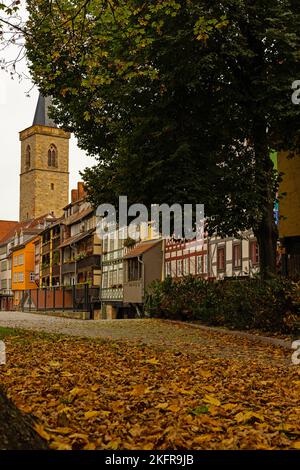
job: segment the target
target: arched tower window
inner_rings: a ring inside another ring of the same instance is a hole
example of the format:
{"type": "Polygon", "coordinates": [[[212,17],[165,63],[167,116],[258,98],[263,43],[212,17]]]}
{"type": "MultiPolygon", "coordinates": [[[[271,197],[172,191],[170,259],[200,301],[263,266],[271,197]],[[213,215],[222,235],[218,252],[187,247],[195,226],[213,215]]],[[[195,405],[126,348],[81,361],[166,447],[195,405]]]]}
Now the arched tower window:
{"type": "Polygon", "coordinates": [[[48,167],[58,168],[58,154],[57,147],[53,144],[51,144],[51,145],[48,152],[48,167]]]}
{"type": "Polygon", "coordinates": [[[26,170],[28,170],[30,168],[31,164],[31,147],[28,145],[26,148],[25,165],[26,170]]]}

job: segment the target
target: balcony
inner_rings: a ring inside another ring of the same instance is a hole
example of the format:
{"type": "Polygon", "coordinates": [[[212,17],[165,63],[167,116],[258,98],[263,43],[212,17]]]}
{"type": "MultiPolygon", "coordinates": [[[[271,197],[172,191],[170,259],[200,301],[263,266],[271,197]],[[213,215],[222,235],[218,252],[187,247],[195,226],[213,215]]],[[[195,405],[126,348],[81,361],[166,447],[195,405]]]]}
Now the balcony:
{"type": "Polygon", "coordinates": [[[52,270],[52,275],[53,277],[57,277],[60,276],[60,265],[53,265],[52,270]]]}
{"type": "Polygon", "coordinates": [[[77,269],[80,270],[87,268],[100,268],[101,266],[101,256],[99,255],[91,255],[77,261],[77,269]]]}
{"type": "Polygon", "coordinates": [[[138,280],[134,281],[129,281],[124,283],[124,302],[129,303],[137,303],[139,304],[143,302],[143,284],[142,280],[138,280]]]}
{"type": "Polygon", "coordinates": [[[122,301],[123,299],[123,289],[122,287],[118,287],[116,288],[102,288],[101,295],[101,299],[105,301],[122,301]]]}
{"type": "Polygon", "coordinates": [[[46,243],[42,245],[42,254],[44,255],[50,253],[50,242],[46,242],[46,243]]]}
{"type": "Polygon", "coordinates": [[[53,239],[52,245],[52,249],[55,250],[60,246],[61,242],[60,237],[58,238],[53,239]]]}
{"type": "Polygon", "coordinates": [[[50,266],[48,265],[44,265],[43,267],[42,265],[41,271],[42,277],[45,277],[50,275],[50,266]]]}
{"type": "Polygon", "coordinates": [[[75,273],[75,262],[67,262],[62,265],[62,274],[75,273]]]}

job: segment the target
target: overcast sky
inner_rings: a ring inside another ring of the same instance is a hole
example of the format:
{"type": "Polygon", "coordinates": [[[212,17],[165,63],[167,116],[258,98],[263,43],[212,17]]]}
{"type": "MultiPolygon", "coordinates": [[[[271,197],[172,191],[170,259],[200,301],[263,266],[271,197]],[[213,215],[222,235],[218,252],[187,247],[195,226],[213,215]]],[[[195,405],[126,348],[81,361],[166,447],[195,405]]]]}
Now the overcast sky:
{"type": "MultiPolygon", "coordinates": [[[[11,80],[10,76],[4,71],[0,70],[0,140],[1,144],[0,151],[0,219],[9,220],[18,220],[19,212],[19,184],[20,162],[20,151],[19,132],[32,125],[34,115],[39,92],[35,89],[31,91],[30,98],[26,97],[26,93],[31,87],[30,82],[26,80],[19,83],[17,79],[11,80]]],[[[76,145],[76,141],[73,137],[70,144],[70,190],[75,187],[80,177],[79,171],[93,164],[93,159],[85,155],[76,145]]],[[[25,63],[20,68],[25,70],[25,63]]]]}

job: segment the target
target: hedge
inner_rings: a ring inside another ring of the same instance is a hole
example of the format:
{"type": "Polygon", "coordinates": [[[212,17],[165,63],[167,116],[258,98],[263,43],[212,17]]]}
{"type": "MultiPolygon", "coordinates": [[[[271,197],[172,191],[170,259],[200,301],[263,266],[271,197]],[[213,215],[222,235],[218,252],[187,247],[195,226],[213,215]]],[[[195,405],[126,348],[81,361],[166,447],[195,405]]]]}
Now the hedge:
{"type": "Polygon", "coordinates": [[[151,284],[146,295],[145,311],[148,316],[169,319],[187,321],[200,321],[208,325],[221,326],[243,330],[256,329],[264,331],[295,334],[299,331],[300,313],[300,284],[284,278],[276,278],[269,280],[263,280],[259,278],[250,278],[246,280],[233,279],[220,281],[208,281],[191,276],[176,280],[169,277],[161,282],[157,281],[151,284]]]}

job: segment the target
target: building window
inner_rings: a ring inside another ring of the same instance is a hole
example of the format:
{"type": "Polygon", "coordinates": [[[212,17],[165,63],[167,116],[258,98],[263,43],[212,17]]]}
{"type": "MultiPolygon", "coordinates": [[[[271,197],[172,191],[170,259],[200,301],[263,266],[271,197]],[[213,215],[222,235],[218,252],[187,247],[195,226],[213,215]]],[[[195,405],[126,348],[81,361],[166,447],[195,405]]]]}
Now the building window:
{"type": "Polygon", "coordinates": [[[138,259],[139,258],[128,259],[128,281],[135,281],[140,279],[141,278],[141,274],[140,263],[138,259]]]}
{"type": "Polygon", "coordinates": [[[54,190],[54,183],[51,183],[51,190],[54,190]]]}
{"type": "Polygon", "coordinates": [[[13,279],[14,283],[17,283],[18,281],[18,273],[14,273],[13,279]]]}
{"type": "Polygon", "coordinates": [[[123,285],[123,268],[119,268],[118,271],[118,285],[123,285]]]}
{"type": "Polygon", "coordinates": [[[206,253],[203,257],[203,273],[207,274],[208,272],[208,257],[206,253]]]}
{"type": "Polygon", "coordinates": [[[254,265],[258,265],[259,263],[259,249],[257,241],[251,241],[250,244],[250,260],[253,266],[254,265]]]}
{"type": "Polygon", "coordinates": [[[241,268],[242,263],[241,254],[241,244],[239,243],[233,245],[233,268],[236,269],[241,268]]]}
{"type": "Polygon", "coordinates": [[[186,258],[183,260],[184,264],[184,274],[186,277],[189,273],[189,260],[190,259],[186,258]]]}
{"type": "Polygon", "coordinates": [[[13,261],[13,263],[14,267],[18,266],[18,256],[14,256],[13,261]]]}
{"type": "Polygon", "coordinates": [[[20,283],[24,282],[24,274],[25,273],[21,272],[19,274],[19,281],[20,283]]]}
{"type": "Polygon", "coordinates": [[[1,262],[1,270],[2,272],[7,270],[7,261],[5,260],[1,262]]]}
{"type": "Polygon", "coordinates": [[[179,276],[183,276],[184,274],[184,266],[183,259],[177,261],[177,275],[179,276]]]}
{"type": "Polygon", "coordinates": [[[48,151],[48,167],[58,168],[58,154],[56,146],[53,144],[52,143],[48,151]]]}
{"type": "Polygon", "coordinates": [[[202,260],[202,256],[198,256],[197,259],[197,274],[202,274],[203,272],[202,260]]]}
{"type": "Polygon", "coordinates": [[[31,147],[29,145],[26,147],[25,164],[25,169],[28,170],[30,169],[31,163],[31,147]]]}
{"type": "Polygon", "coordinates": [[[103,254],[106,254],[108,251],[108,238],[105,238],[103,241],[103,254]]]}
{"type": "Polygon", "coordinates": [[[219,247],[217,250],[217,267],[218,271],[225,271],[225,247],[219,247]]]}
{"type": "Polygon", "coordinates": [[[108,287],[108,272],[103,272],[102,285],[103,289],[109,288],[108,287]]]}
{"type": "Polygon", "coordinates": [[[18,265],[21,266],[24,264],[24,255],[22,254],[18,256],[20,257],[19,258],[18,265]]]}
{"type": "Polygon", "coordinates": [[[166,262],[166,274],[167,278],[169,276],[171,276],[171,264],[170,262],[166,262]]]}

